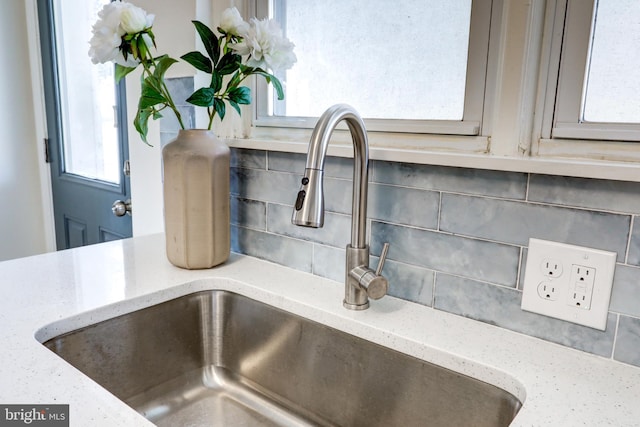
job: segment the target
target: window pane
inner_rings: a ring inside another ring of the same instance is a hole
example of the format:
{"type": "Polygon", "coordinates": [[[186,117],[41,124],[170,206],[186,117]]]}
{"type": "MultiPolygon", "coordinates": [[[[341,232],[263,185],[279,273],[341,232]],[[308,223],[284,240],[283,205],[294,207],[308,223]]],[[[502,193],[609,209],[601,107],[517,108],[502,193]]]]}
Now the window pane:
{"type": "Polygon", "coordinates": [[[592,34],[590,58],[587,70],[585,92],[583,104],[583,120],[593,122],[634,123],[640,123],[640,75],[638,71],[640,67],[640,0],[598,0],[595,14],[592,34]]]}
{"type": "Polygon", "coordinates": [[[286,35],[296,46],[297,63],[286,75],[286,94],[285,101],[275,103],[275,115],[312,117],[320,115],[327,107],[340,102],[351,104],[366,118],[454,120],[462,120],[463,114],[471,7],[471,0],[408,0],[401,2],[391,2],[387,0],[362,0],[358,1],[326,0],[321,1],[281,0],[276,2],[275,17],[286,24],[286,35]]]}
{"type": "Polygon", "coordinates": [[[88,55],[88,42],[91,36],[91,28],[97,17],[97,13],[108,0],[56,0],[54,4],[56,31],[56,43],[60,93],[61,116],[65,172],[119,184],[120,174],[119,145],[117,129],[114,124],[116,102],[115,98],[114,69],[113,64],[93,65],[88,55]]]}

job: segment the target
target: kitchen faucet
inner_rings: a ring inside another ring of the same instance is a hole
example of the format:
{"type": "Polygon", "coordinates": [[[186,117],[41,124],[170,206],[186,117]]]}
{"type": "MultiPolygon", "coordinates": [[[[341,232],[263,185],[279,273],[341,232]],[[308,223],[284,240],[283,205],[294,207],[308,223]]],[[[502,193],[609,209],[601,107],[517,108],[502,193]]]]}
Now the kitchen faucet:
{"type": "Polygon", "coordinates": [[[346,122],[352,137],[354,152],[354,163],[352,205],[351,242],[346,248],[345,297],[343,303],[344,307],[354,310],[363,310],[369,308],[369,299],[379,299],[386,295],[388,288],[388,280],[381,273],[389,247],[388,243],[384,244],[377,270],[369,269],[369,248],[366,242],[366,235],[368,184],[368,142],[366,130],[363,121],[355,109],[345,104],[338,104],[331,107],[321,116],[312,133],[307,156],[305,171],[295,203],[292,219],[294,225],[318,228],[324,225],[324,200],[323,183],[324,163],[330,138],[334,129],[342,119],[346,122]]]}

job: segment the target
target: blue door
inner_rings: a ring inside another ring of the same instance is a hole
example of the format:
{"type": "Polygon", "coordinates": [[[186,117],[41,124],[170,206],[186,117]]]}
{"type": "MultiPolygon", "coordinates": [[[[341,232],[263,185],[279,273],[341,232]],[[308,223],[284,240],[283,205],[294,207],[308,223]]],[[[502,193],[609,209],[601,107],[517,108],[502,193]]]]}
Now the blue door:
{"type": "Polygon", "coordinates": [[[38,0],[38,6],[48,133],[47,156],[50,163],[57,246],[58,250],[118,239],[132,236],[131,219],[128,211],[130,187],[126,165],[128,153],[124,83],[115,85],[113,64],[93,65],[87,54],[91,28],[97,17],[97,13],[108,0],[38,0]]]}

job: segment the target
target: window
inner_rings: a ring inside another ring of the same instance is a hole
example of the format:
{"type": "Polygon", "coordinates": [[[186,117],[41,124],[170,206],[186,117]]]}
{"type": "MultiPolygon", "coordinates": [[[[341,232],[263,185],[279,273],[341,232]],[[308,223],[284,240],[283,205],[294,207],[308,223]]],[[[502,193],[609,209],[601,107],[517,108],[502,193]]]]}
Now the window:
{"type": "Polygon", "coordinates": [[[63,137],[64,169],[67,173],[116,184],[120,184],[121,174],[120,148],[117,124],[117,90],[114,81],[114,68],[112,63],[93,65],[89,59],[87,53],[92,24],[96,21],[98,12],[108,0],[52,0],[55,31],[55,49],[58,83],[61,133],[63,137]]]}
{"type": "Polygon", "coordinates": [[[564,35],[555,42],[561,43],[559,73],[551,128],[543,132],[553,138],[596,140],[640,141],[640,135],[640,65],[640,3],[636,0],[569,0],[559,3],[556,11],[558,25],[563,25],[564,35]]]}
{"type": "MultiPolygon", "coordinates": [[[[254,0],[255,9],[246,11],[248,15],[273,16],[281,22],[292,41],[297,44],[296,54],[306,53],[306,35],[311,35],[314,60],[322,61],[323,56],[348,51],[346,65],[362,49],[361,45],[373,30],[365,26],[371,21],[376,21],[377,33],[393,33],[393,22],[400,21],[401,30],[412,30],[408,16],[419,18],[422,7],[443,14],[437,21],[446,23],[467,37],[466,54],[453,56],[466,59],[464,85],[460,81],[449,61],[437,62],[438,50],[409,55],[416,71],[396,80],[394,69],[387,69],[381,77],[349,68],[344,74],[357,76],[324,102],[297,102],[298,94],[306,95],[313,83],[303,82],[307,72],[282,76],[287,91],[284,104],[276,103],[264,83],[259,80],[255,96],[252,137],[233,141],[239,147],[303,152],[315,119],[306,115],[318,114],[331,103],[347,101],[363,113],[372,146],[371,155],[374,159],[478,168],[638,181],[636,165],[640,161],[640,102],[640,75],[635,70],[640,69],[640,3],[636,0],[473,0],[469,2],[417,2],[361,1],[362,7],[349,9],[345,1],[305,2],[301,0],[254,0]],[[419,84],[419,75],[426,74],[429,81],[442,72],[454,79],[441,85],[451,92],[443,109],[436,97],[429,98],[429,84],[419,84]],[[334,33],[340,34],[355,46],[335,47],[334,33]],[[390,79],[393,86],[404,83],[396,94],[378,88],[390,79]],[[348,36],[338,24],[353,30],[364,27],[360,35],[348,36]],[[355,92],[383,97],[368,96],[364,101],[352,101],[355,92]],[[338,19],[322,8],[325,2],[328,9],[341,11],[338,19]],[[426,73],[426,65],[436,65],[434,74],[426,73]],[[381,105],[390,98],[403,104],[381,105]],[[460,114],[460,87],[465,91],[460,114]],[[401,6],[407,14],[394,15],[401,6]],[[427,100],[427,106],[417,104],[416,100],[427,100]],[[456,11],[454,20],[446,11],[456,11]],[[307,7],[314,11],[306,18],[307,7]],[[346,15],[347,23],[340,21],[346,15]],[[368,100],[372,105],[362,106],[368,100]]],[[[426,46],[451,42],[445,37],[429,35],[427,25],[421,25],[421,36],[411,32],[397,37],[404,42],[382,49],[397,54],[405,45],[426,46]]],[[[337,132],[334,154],[350,156],[348,135],[337,132]]],[[[365,70],[376,69],[376,61],[382,55],[364,55],[365,70]]],[[[334,86],[330,79],[318,87],[329,92],[334,86]]],[[[447,53],[464,45],[453,43],[442,51],[447,53]]],[[[312,66],[310,72],[324,69],[320,66],[312,66]]],[[[300,62],[293,69],[303,69],[300,62]]]]}
{"type": "Polygon", "coordinates": [[[263,82],[258,82],[256,126],[313,127],[314,119],[331,105],[342,102],[353,105],[365,119],[368,130],[377,131],[472,135],[480,135],[484,108],[487,60],[492,1],[455,0],[444,2],[437,0],[408,0],[400,4],[383,0],[351,1],[329,0],[318,2],[275,0],[270,14],[281,23],[287,35],[296,45],[297,64],[282,77],[286,92],[285,101],[277,101],[263,82]]]}

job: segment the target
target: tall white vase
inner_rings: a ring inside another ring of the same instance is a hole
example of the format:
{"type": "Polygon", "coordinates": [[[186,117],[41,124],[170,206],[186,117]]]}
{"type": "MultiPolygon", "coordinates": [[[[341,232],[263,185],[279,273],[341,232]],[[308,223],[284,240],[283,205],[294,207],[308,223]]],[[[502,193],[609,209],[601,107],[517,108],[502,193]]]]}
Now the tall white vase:
{"type": "Polygon", "coordinates": [[[230,151],[227,145],[216,137],[212,131],[202,130],[180,130],[176,139],[167,144],[162,150],[163,164],[163,172],[164,210],[167,257],[173,265],[188,269],[200,269],[213,267],[226,261],[230,253],[230,151]]]}

